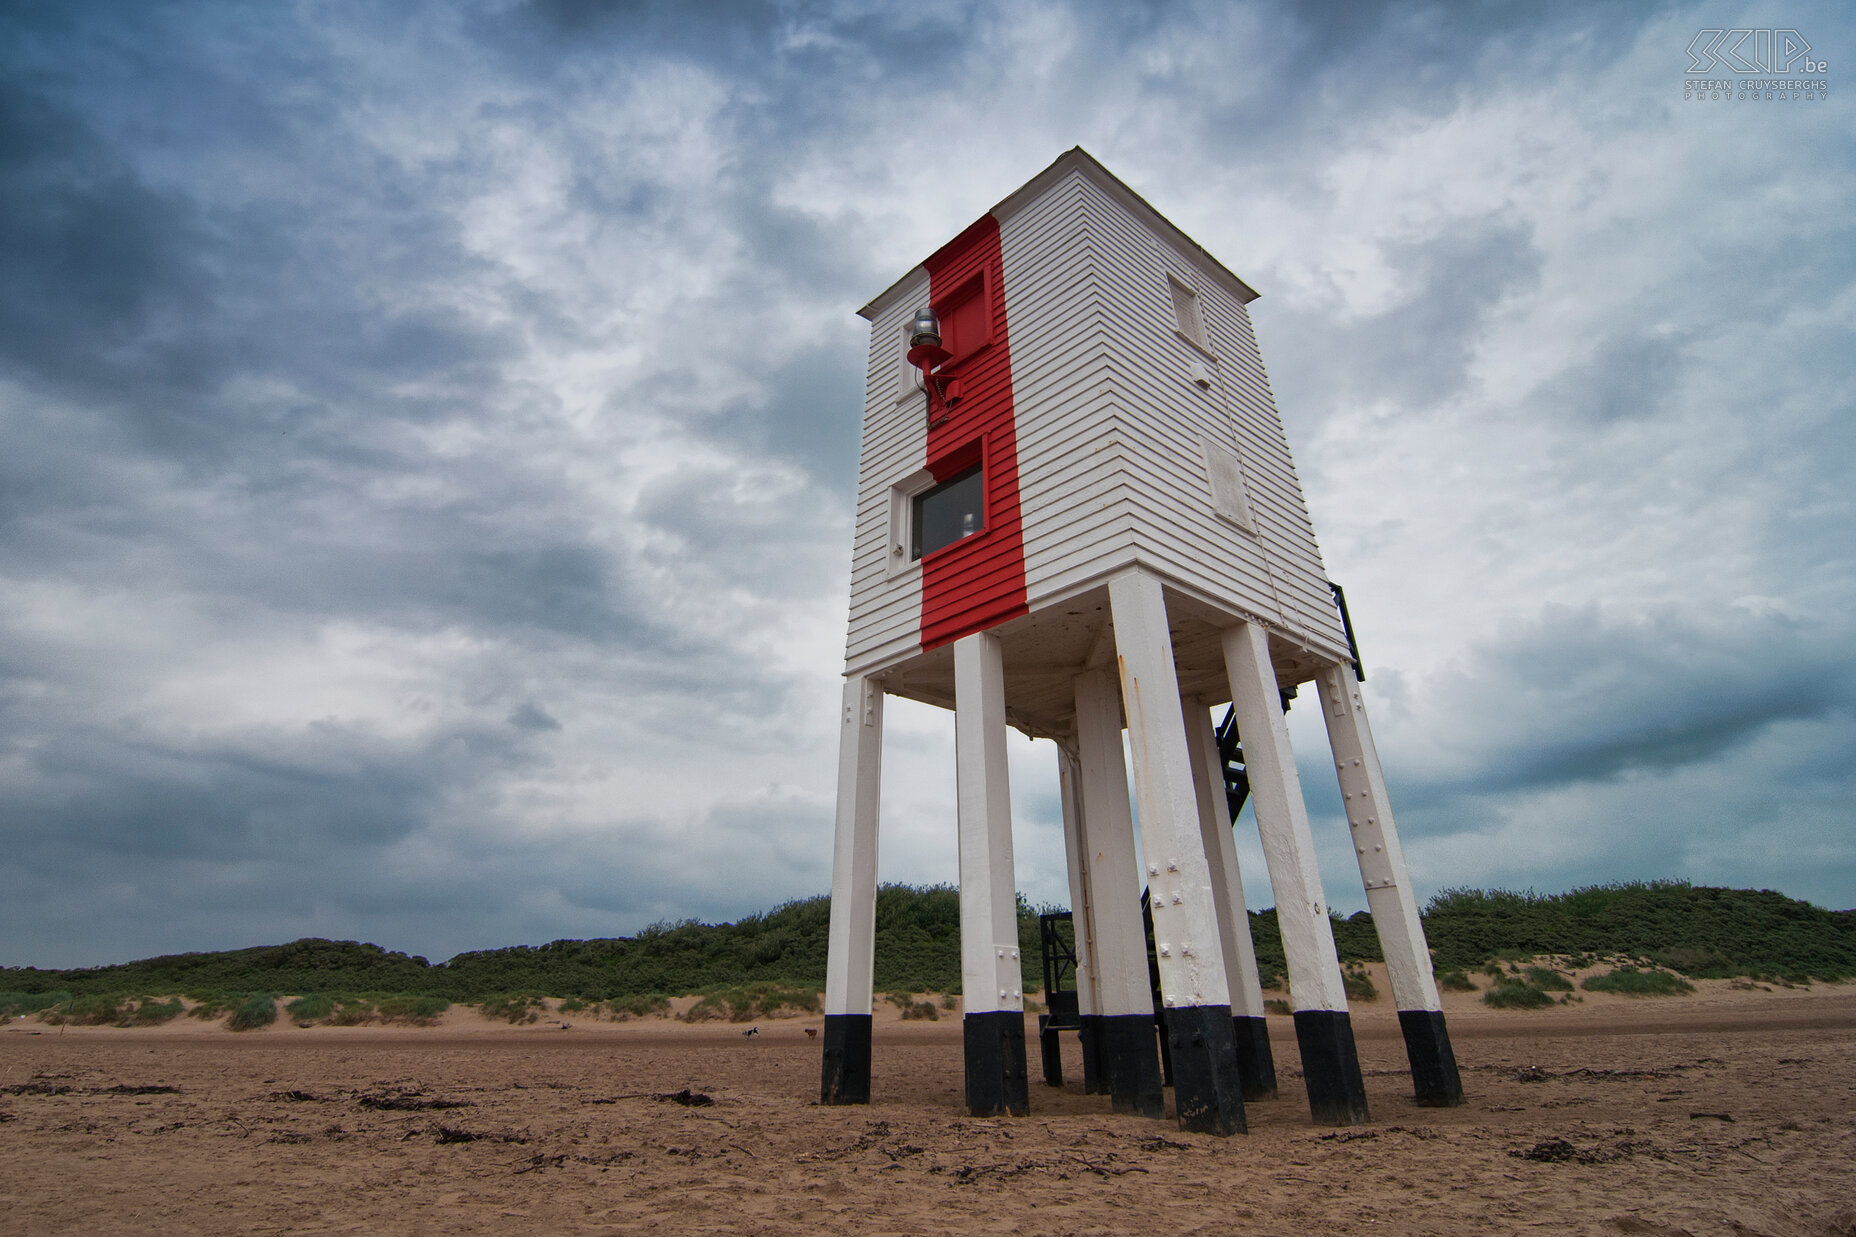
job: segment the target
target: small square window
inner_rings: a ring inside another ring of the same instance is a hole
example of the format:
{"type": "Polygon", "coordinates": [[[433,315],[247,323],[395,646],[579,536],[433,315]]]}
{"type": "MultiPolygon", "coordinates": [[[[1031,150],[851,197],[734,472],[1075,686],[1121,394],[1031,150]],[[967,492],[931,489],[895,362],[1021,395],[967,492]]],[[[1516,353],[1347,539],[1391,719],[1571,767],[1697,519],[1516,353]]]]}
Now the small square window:
{"type": "Polygon", "coordinates": [[[1168,284],[1178,332],[1197,347],[1209,353],[1209,349],[1198,294],[1191,288],[1169,275],[1168,284]]]}
{"type": "Polygon", "coordinates": [[[913,497],[911,528],[912,532],[911,559],[918,559],[983,530],[985,526],[985,508],[982,469],[976,465],[913,497]]]}

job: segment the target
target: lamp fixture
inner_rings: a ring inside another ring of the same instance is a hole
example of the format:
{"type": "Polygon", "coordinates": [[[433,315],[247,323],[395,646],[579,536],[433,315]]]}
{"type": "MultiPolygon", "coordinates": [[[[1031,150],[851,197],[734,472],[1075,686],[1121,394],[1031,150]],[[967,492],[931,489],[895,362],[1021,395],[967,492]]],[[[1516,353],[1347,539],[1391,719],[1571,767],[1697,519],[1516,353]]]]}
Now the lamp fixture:
{"type": "Polygon", "coordinates": [[[911,325],[907,358],[909,363],[921,370],[927,401],[927,412],[930,426],[939,425],[949,417],[960,396],[949,391],[953,380],[937,376],[934,371],[954,355],[944,346],[938,318],[931,306],[923,306],[916,314],[911,325]]]}

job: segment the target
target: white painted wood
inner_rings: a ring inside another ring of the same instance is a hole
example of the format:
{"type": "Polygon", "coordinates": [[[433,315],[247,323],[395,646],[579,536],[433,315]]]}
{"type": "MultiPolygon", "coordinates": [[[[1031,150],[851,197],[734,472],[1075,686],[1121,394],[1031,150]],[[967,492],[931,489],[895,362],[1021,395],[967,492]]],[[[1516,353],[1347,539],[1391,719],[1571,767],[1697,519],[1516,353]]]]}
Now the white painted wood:
{"type": "Polygon", "coordinates": [[[1111,365],[1108,379],[1125,398],[1121,443],[1138,496],[1129,506],[1143,560],[1181,581],[1267,618],[1312,646],[1335,652],[1345,648],[1285,439],[1255,352],[1242,304],[1224,288],[1199,276],[1193,264],[1150,223],[1120,206],[1099,184],[1085,180],[1081,194],[1111,365]],[[1258,532],[1255,541],[1217,516],[1203,459],[1203,441],[1228,443],[1240,457],[1258,532]],[[1203,351],[1178,331],[1170,279],[1194,290],[1210,348],[1203,351]],[[1215,378],[1208,390],[1193,383],[1193,365],[1208,366],[1215,378]]]}
{"type": "Polygon", "coordinates": [[[1092,248],[1080,207],[1083,178],[1074,172],[1053,181],[1040,195],[1000,218],[1004,286],[1010,335],[1028,598],[1033,606],[1050,591],[1054,573],[1071,580],[1103,574],[1105,563],[1126,561],[1125,504],[1113,491],[1124,463],[1114,425],[1115,409],[1103,384],[1108,344],[1098,326],[1100,295],[1092,248]]]}
{"type": "Polygon", "coordinates": [[[1226,663],[1263,850],[1276,902],[1295,1010],[1345,1012],[1347,1006],[1343,981],[1321,885],[1312,836],[1265,632],[1256,624],[1242,623],[1226,630],[1223,640],[1226,663]]]}
{"type": "Polygon", "coordinates": [[[878,684],[868,678],[854,677],[846,681],[843,691],[831,909],[828,932],[828,966],[824,1013],[831,1015],[872,1013],[875,908],[884,696],[878,684]]]}
{"type": "Polygon", "coordinates": [[[955,641],[957,806],[959,858],[963,1007],[966,1014],[1024,1009],[1017,928],[1002,654],[997,636],[983,631],[955,641]]]}
{"type": "Polygon", "coordinates": [[[892,552],[892,489],[925,467],[927,421],[919,398],[898,400],[904,332],[915,310],[929,299],[929,279],[919,267],[898,285],[903,298],[871,323],[862,446],[852,550],[851,589],[846,650],[846,672],[854,675],[918,650],[922,596],[919,564],[911,562],[897,570],[892,552]]]}
{"type": "Polygon", "coordinates": [[[1356,856],[1397,1005],[1400,1010],[1441,1010],[1428,948],[1354,668],[1344,661],[1329,668],[1319,678],[1321,701],[1356,856]]]}
{"type": "Polygon", "coordinates": [[[1143,853],[1150,893],[1163,1002],[1167,1006],[1229,1006],[1230,998],[1210,871],[1205,855],[1162,586],[1156,576],[1134,568],[1114,576],[1109,587],[1124,707],[1127,719],[1143,853]]]}
{"type": "Polygon", "coordinates": [[[1227,978],[1234,1015],[1265,1017],[1261,984],[1223,778],[1223,770],[1213,723],[1205,705],[1182,700],[1203,844],[1212,882],[1212,891],[1227,968],[1227,978]]]}
{"type": "Polygon", "coordinates": [[[1089,878],[1089,904],[1100,1013],[1104,1015],[1152,1014],[1153,1005],[1140,903],[1142,885],[1138,870],[1121,727],[1121,703],[1114,674],[1104,668],[1081,673],[1075,680],[1077,748],[1081,774],[1083,832],[1089,878]]]}
{"type": "Polygon", "coordinates": [[[1080,759],[1074,738],[1057,740],[1061,805],[1067,867],[1071,897],[1072,923],[1076,968],[1075,979],[1079,1013],[1086,1016],[1097,1014],[1100,1006],[1095,958],[1095,920],[1090,883],[1090,859],[1083,817],[1080,759]]]}

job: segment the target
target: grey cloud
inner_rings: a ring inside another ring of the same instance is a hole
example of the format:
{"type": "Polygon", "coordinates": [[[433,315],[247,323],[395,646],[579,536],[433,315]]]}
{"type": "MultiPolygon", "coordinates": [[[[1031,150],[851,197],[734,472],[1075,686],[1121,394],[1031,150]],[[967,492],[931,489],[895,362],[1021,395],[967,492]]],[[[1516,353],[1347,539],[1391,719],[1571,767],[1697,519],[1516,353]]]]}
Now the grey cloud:
{"type": "Polygon", "coordinates": [[[192,747],[134,732],[69,729],[51,733],[25,751],[11,789],[12,807],[4,827],[8,850],[19,867],[46,877],[74,863],[87,870],[111,856],[231,866],[258,860],[299,861],[315,859],[334,850],[377,849],[405,837],[432,808],[446,777],[429,766],[435,751],[390,751],[366,734],[329,735],[322,753],[237,747],[192,747]]]}
{"type": "Polygon", "coordinates": [[[508,723],[520,730],[535,731],[560,731],[562,726],[559,720],[532,702],[525,702],[510,714],[507,719],[508,723]]]}
{"type": "Polygon", "coordinates": [[[1680,377],[1693,366],[1683,338],[1629,331],[1602,343],[1587,360],[1544,385],[1534,401],[1547,415],[1566,416],[1604,423],[1630,419],[1649,420],[1666,413],[1681,391],[1680,377]]]}
{"type": "MultiPolygon", "coordinates": [[[[887,93],[945,74],[948,59],[924,54],[922,49],[971,41],[993,17],[983,5],[806,7],[763,0],[708,0],[694,5],[668,0],[527,0],[512,10],[477,23],[486,43],[546,71],[566,58],[615,55],[672,56],[728,66],[734,74],[763,79],[790,74],[795,87],[810,81],[815,98],[840,81],[882,80],[887,93]]],[[[780,114],[811,110],[797,97],[780,114]]]]}
{"type": "Polygon", "coordinates": [[[1737,612],[1689,618],[1662,612],[1638,621],[1610,621],[1596,608],[1547,607],[1534,621],[1517,625],[1476,648],[1463,668],[1435,686],[1421,713],[1446,754],[1429,766],[1434,792],[1487,792],[1535,789],[1614,779],[1632,773],[1731,761],[1755,736],[1782,723],[1856,714],[1856,685],[1838,655],[1849,634],[1813,624],[1737,612]]]}
{"type": "MultiPolygon", "coordinates": [[[[6,812],[0,815],[0,849],[20,920],[8,925],[9,946],[43,964],[81,964],[139,948],[137,955],[254,943],[252,925],[290,919],[294,908],[323,908],[296,927],[323,935],[344,936],[338,924],[388,914],[416,919],[421,910],[454,912],[458,902],[421,904],[429,881],[442,888],[457,883],[443,852],[425,845],[436,819],[471,815],[470,800],[502,776],[534,765],[530,735],[547,732],[545,723],[501,733],[486,725],[454,724],[414,741],[391,741],[363,726],[324,722],[290,734],[249,731],[233,741],[198,742],[133,727],[51,726],[24,742],[16,705],[0,723],[12,738],[6,812]],[[72,897],[74,873],[95,896],[72,897]]],[[[476,871],[468,879],[483,884],[490,874],[476,871]]]]}
{"type": "Polygon", "coordinates": [[[196,256],[202,225],[188,201],[152,189],[75,114],[17,82],[0,79],[0,264],[8,273],[0,288],[0,363],[48,382],[85,392],[143,390],[155,399],[200,388],[213,367],[175,335],[184,316],[197,311],[210,296],[213,280],[196,256]]]}
{"type": "Polygon", "coordinates": [[[1538,282],[1541,260],[1528,225],[1501,214],[1461,222],[1426,240],[1388,243],[1382,248],[1398,285],[1393,304],[1380,312],[1339,325],[1323,312],[1274,309],[1268,336],[1272,369],[1286,374],[1301,415],[1319,415],[1330,409],[1392,399],[1411,409],[1433,407],[1466,389],[1469,366],[1493,313],[1508,298],[1529,292],[1538,282]]]}

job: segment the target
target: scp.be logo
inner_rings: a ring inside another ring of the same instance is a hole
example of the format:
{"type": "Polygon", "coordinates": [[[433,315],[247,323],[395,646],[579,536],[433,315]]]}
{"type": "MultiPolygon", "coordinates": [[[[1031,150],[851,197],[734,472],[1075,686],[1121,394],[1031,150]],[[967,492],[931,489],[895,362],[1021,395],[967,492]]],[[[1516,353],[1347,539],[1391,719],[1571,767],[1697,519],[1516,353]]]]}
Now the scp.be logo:
{"type": "Polygon", "coordinates": [[[1721,66],[1735,73],[1785,73],[1797,71],[1807,74],[1819,74],[1828,71],[1827,61],[1810,59],[1811,46],[1796,29],[1701,29],[1687,50],[1691,62],[1687,74],[1708,74],[1721,66]]]}

